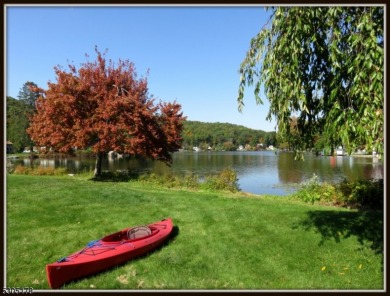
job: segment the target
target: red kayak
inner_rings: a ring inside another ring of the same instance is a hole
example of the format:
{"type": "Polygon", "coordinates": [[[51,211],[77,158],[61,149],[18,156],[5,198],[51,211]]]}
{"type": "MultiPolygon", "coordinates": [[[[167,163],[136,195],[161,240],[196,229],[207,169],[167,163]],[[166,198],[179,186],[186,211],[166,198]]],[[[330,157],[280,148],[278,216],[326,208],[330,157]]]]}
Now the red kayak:
{"type": "Polygon", "coordinates": [[[164,243],[172,232],[173,226],[172,219],[168,218],[145,226],[140,226],[124,229],[120,231],[91,242],[83,249],[75,253],[61,259],[54,263],[46,265],[46,272],[48,281],[51,288],[55,289],[60,287],[66,283],[96,273],[123,263],[136,257],[146,254],[164,243]]]}

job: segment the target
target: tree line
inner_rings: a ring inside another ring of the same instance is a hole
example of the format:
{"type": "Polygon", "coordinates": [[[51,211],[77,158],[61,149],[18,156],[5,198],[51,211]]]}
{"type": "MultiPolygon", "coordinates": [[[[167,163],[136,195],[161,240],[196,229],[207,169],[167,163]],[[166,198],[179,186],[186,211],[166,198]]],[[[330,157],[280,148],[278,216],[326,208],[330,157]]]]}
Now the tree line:
{"type": "MultiPolygon", "coordinates": [[[[201,150],[226,151],[235,151],[241,147],[247,150],[260,150],[265,149],[271,145],[279,149],[293,151],[299,146],[296,139],[300,137],[296,130],[297,122],[297,118],[293,116],[290,122],[292,133],[291,137],[287,137],[281,133],[273,131],[269,132],[252,129],[244,126],[228,123],[221,123],[219,122],[213,123],[187,120],[183,121],[183,127],[181,133],[182,142],[181,147],[186,150],[192,150],[196,147],[201,150]]],[[[27,81],[19,92],[18,99],[8,96],[7,101],[6,115],[7,121],[6,127],[7,131],[7,140],[12,141],[15,152],[22,152],[27,146],[31,151],[34,143],[26,131],[30,124],[30,118],[36,112],[35,103],[40,94],[31,90],[30,87],[36,87],[36,83],[27,81]]],[[[318,133],[314,139],[312,148],[316,151],[322,151],[325,146],[325,139],[318,133]]],[[[364,150],[364,144],[358,147],[364,150]]]]}
{"type": "Polygon", "coordinates": [[[194,147],[198,147],[200,150],[231,151],[237,150],[241,146],[248,150],[253,150],[264,149],[271,145],[276,146],[276,132],[266,132],[262,130],[255,130],[239,125],[228,123],[212,123],[186,120],[184,123],[182,135],[183,141],[183,148],[187,150],[193,150],[194,147]]]}
{"type": "MultiPolygon", "coordinates": [[[[210,123],[187,120],[183,122],[183,129],[181,133],[182,141],[182,149],[191,150],[195,147],[199,147],[202,150],[207,150],[209,147],[214,150],[237,150],[240,145],[249,149],[262,149],[271,145],[276,146],[276,132],[266,132],[262,130],[255,130],[242,126],[229,123],[210,123]]],[[[35,102],[39,94],[29,89],[29,86],[37,86],[32,82],[26,82],[21,89],[17,99],[10,96],[7,97],[7,139],[13,143],[14,151],[21,152],[27,147],[35,145],[26,131],[30,124],[30,117],[35,113],[35,102]]]]}
{"type": "Polygon", "coordinates": [[[30,117],[36,112],[35,103],[39,95],[38,93],[30,90],[30,87],[36,87],[37,85],[33,82],[27,81],[20,90],[18,96],[18,100],[10,96],[6,96],[6,127],[7,139],[13,143],[13,150],[17,152],[22,152],[25,147],[33,147],[33,142],[30,137],[25,130],[29,127],[30,121],[30,117]]]}

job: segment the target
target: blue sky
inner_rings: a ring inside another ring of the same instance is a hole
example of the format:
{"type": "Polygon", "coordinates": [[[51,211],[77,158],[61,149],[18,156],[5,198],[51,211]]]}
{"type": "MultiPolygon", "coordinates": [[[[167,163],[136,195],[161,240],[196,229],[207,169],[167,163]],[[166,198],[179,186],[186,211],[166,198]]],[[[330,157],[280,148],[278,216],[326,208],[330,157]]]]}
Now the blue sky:
{"type": "Polygon", "coordinates": [[[256,105],[252,88],[247,89],[244,100],[245,106],[243,113],[237,111],[237,98],[240,75],[238,69],[249,47],[250,41],[259,31],[268,20],[269,12],[260,6],[165,6],[161,7],[145,6],[102,6],[98,7],[86,6],[6,6],[6,95],[16,98],[25,81],[31,81],[46,89],[48,80],[55,83],[54,66],[61,65],[66,69],[69,62],[79,68],[82,63],[87,61],[86,53],[92,62],[96,57],[94,50],[96,45],[101,52],[108,50],[106,58],[115,62],[120,59],[134,62],[139,78],[146,75],[149,68],[148,82],[149,93],[159,100],[170,101],[175,100],[182,105],[182,110],[187,119],[208,122],[228,122],[266,131],[275,131],[275,121],[270,122],[265,119],[268,112],[269,104],[256,105]]]}

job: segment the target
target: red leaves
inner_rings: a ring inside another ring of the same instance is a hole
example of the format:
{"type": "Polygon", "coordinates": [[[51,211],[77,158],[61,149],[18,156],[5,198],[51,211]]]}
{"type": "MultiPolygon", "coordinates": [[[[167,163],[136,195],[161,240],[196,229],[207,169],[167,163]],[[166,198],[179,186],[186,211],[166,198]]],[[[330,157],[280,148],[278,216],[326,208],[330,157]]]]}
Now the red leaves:
{"type": "Polygon", "coordinates": [[[127,60],[119,62],[116,68],[111,60],[107,63],[102,54],[96,50],[98,56],[96,61],[84,63],[78,72],[74,66],[69,65],[70,71],[66,72],[56,66],[57,83],[48,83],[48,90],[44,91],[40,89],[43,95],[37,102],[37,113],[32,119],[28,132],[34,141],[39,145],[51,147],[59,151],[67,151],[75,147],[80,149],[92,147],[95,152],[107,152],[111,150],[128,153],[165,161],[170,161],[170,153],[180,148],[182,123],[185,119],[180,111],[182,107],[176,103],[160,103],[154,106],[154,100],[148,97],[147,78],[137,79],[134,64],[127,60]]]}

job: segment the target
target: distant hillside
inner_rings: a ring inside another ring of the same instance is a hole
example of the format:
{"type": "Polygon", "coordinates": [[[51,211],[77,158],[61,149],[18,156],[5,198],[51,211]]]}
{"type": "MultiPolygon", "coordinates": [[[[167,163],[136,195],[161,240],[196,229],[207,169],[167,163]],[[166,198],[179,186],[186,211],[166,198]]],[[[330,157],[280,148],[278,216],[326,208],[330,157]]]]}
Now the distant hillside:
{"type": "Polygon", "coordinates": [[[255,130],[239,125],[228,123],[210,123],[195,121],[185,121],[182,135],[184,148],[191,150],[195,147],[198,147],[202,150],[207,150],[209,147],[214,150],[237,150],[240,145],[249,149],[261,149],[261,144],[265,147],[271,145],[275,145],[275,132],[267,132],[260,130],[255,130]]]}

